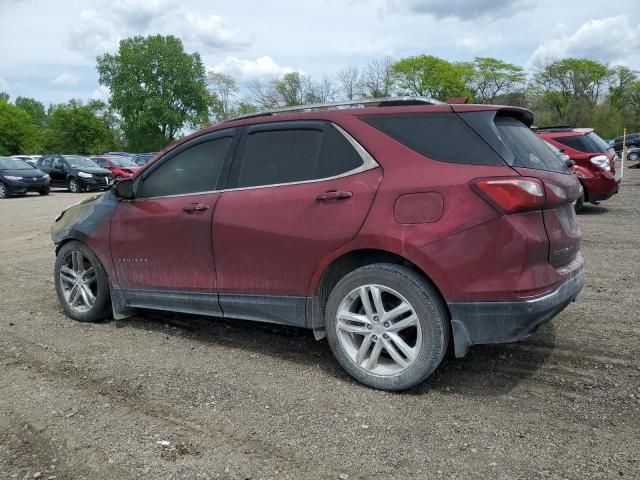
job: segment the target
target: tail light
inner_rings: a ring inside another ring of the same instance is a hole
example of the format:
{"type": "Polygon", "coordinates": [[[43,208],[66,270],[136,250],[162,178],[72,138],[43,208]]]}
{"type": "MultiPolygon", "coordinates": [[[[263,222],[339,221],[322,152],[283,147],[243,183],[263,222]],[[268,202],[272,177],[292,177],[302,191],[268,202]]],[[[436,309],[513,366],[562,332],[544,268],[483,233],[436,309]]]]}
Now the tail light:
{"type": "Polygon", "coordinates": [[[611,170],[611,166],[609,158],[605,155],[596,155],[598,156],[591,157],[590,160],[591,163],[601,168],[606,171],[610,171],[611,170]]]}
{"type": "Polygon", "coordinates": [[[492,205],[505,213],[516,213],[542,209],[545,205],[545,192],[543,183],[538,179],[526,177],[502,177],[498,178],[483,178],[474,180],[470,186],[482,197],[492,205]]]}

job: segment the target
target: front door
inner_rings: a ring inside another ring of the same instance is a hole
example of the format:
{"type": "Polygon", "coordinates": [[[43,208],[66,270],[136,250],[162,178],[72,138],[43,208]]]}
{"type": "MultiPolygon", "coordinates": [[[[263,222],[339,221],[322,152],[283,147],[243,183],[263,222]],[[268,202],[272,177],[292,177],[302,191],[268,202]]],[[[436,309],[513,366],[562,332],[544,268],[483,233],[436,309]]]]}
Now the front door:
{"type": "Polygon", "coordinates": [[[179,306],[189,304],[189,294],[194,298],[194,312],[199,298],[217,308],[217,300],[205,295],[216,291],[216,279],[211,232],[212,218],[221,194],[217,190],[223,167],[232,149],[234,130],[228,130],[196,138],[169,152],[148,170],[137,182],[134,199],[120,202],[112,220],[110,243],[119,287],[125,292],[125,298],[134,297],[144,304],[145,298],[158,308],[185,310],[179,306]]]}
{"type": "Polygon", "coordinates": [[[286,317],[291,324],[304,324],[304,300],[311,277],[321,260],[356,236],[372,204],[382,173],[371,157],[359,155],[345,135],[332,124],[321,122],[280,122],[247,128],[232,167],[228,189],[219,201],[214,217],[214,245],[221,305],[224,315],[265,320],[275,311],[273,321],[281,321],[286,317]]]}

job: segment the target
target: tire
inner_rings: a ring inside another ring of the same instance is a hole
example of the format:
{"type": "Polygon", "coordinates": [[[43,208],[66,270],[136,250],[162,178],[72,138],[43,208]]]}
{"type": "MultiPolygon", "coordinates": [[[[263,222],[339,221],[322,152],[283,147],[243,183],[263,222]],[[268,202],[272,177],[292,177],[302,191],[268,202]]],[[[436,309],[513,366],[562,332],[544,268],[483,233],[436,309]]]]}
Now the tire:
{"type": "Polygon", "coordinates": [[[331,292],[325,311],[325,324],[329,345],[338,362],[353,378],[370,387],[385,390],[403,390],[416,386],[430,376],[440,364],[446,353],[449,341],[449,324],[447,311],[439,294],[431,284],[415,272],[405,267],[394,264],[379,263],[358,268],[341,279],[331,292]],[[410,309],[397,316],[384,320],[395,308],[401,309],[403,303],[408,304],[410,309]],[[369,316],[362,300],[364,294],[370,303],[369,316]],[[376,308],[376,297],[380,299],[383,312],[376,308]],[[372,364],[377,349],[379,360],[372,364]],[[410,347],[410,354],[400,353],[407,351],[405,347],[410,347]],[[381,292],[379,296],[374,294],[376,290],[381,292]],[[399,328],[401,324],[412,326],[399,328]]]}
{"type": "Polygon", "coordinates": [[[108,279],[105,269],[94,252],[83,243],[76,241],[65,243],[58,253],[55,264],[54,277],[57,295],[66,315],[75,320],[83,322],[94,322],[106,318],[110,313],[110,293],[108,279]],[[74,282],[80,278],[83,286],[88,286],[91,295],[74,282]],[[93,276],[90,272],[93,267],[93,276]]]}
{"type": "Polygon", "coordinates": [[[4,183],[0,182],[0,199],[5,199],[9,197],[10,195],[8,188],[4,183]]]}
{"type": "Polygon", "coordinates": [[[41,189],[38,193],[42,196],[46,196],[50,194],[50,187],[46,187],[46,188],[41,189]]]}
{"type": "Polygon", "coordinates": [[[79,181],[75,178],[71,178],[68,182],[68,188],[69,192],[74,193],[80,193],[82,189],[81,188],[79,181]]]}
{"type": "Polygon", "coordinates": [[[585,195],[584,190],[583,190],[580,197],[576,200],[574,207],[575,212],[578,213],[583,209],[585,200],[585,195]]]}
{"type": "Polygon", "coordinates": [[[628,160],[631,161],[637,161],[640,157],[640,153],[636,152],[633,152],[628,154],[628,160]]]}

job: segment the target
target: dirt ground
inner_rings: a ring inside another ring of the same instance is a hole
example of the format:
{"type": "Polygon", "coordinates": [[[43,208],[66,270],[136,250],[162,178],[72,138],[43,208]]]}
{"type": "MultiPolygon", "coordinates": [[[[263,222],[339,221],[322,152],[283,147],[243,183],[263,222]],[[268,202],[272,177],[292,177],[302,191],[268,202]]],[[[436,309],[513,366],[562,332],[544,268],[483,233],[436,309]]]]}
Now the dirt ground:
{"type": "Polygon", "coordinates": [[[48,230],[59,210],[82,197],[56,191],[49,197],[31,196],[0,201],[0,478],[80,479],[203,479],[324,478],[328,479],[409,478],[434,479],[640,479],[640,170],[626,170],[620,195],[598,206],[588,206],[579,218],[583,234],[583,253],[586,258],[587,284],[578,301],[524,343],[474,348],[464,360],[447,359],[433,377],[416,389],[403,393],[385,393],[364,387],[349,379],[332,357],[325,341],[316,342],[308,331],[245,322],[150,313],[127,320],[84,325],[65,318],[56,298],[52,276],[54,253],[48,230]]]}

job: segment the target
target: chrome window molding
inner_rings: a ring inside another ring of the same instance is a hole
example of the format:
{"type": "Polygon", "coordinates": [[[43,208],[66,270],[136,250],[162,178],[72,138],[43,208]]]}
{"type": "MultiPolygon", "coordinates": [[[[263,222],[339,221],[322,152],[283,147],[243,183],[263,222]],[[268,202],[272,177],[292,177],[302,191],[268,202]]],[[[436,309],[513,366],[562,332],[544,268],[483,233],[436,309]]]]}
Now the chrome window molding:
{"type": "Polygon", "coordinates": [[[345,137],[356,151],[363,161],[362,165],[356,168],[338,175],[316,179],[265,185],[242,187],[201,192],[178,194],[153,197],[136,198],[132,199],[135,201],[154,200],[164,198],[175,198],[188,196],[205,195],[215,193],[220,193],[258,189],[279,187],[283,186],[324,182],[354,175],[379,167],[379,165],[373,157],[360,143],[341,127],[333,122],[328,122],[333,126],[345,137]]]}

